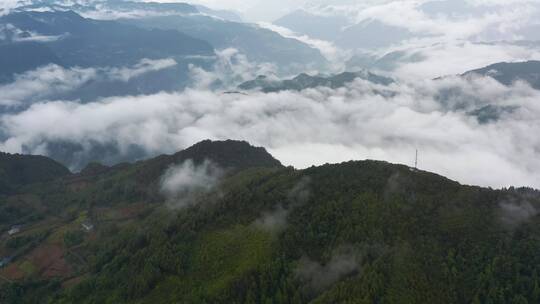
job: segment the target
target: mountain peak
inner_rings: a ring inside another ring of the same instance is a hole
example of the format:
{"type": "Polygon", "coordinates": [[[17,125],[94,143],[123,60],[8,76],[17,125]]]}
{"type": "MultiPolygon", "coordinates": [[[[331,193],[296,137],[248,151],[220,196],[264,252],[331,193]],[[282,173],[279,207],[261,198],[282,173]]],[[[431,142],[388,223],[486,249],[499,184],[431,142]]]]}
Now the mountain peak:
{"type": "Polygon", "coordinates": [[[278,167],[282,166],[280,162],[267,152],[265,148],[253,146],[245,141],[230,140],[220,141],[204,140],[172,156],[176,159],[191,159],[196,162],[201,162],[207,159],[215,162],[219,165],[226,167],[244,168],[251,167],[278,167]]]}
{"type": "Polygon", "coordinates": [[[255,147],[245,141],[230,140],[220,141],[205,140],[172,155],[164,155],[142,162],[142,170],[138,172],[138,180],[144,182],[153,182],[160,178],[166,169],[174,165],[180,164],[188,161],[192,161],[196,164],[201,164],[206,161],[210,161],[222,168],[233,170],[240,170],[255,167],[265,167],[269,168],[282,167],[282,164],[270,154],[263,147],[255,147]]]}

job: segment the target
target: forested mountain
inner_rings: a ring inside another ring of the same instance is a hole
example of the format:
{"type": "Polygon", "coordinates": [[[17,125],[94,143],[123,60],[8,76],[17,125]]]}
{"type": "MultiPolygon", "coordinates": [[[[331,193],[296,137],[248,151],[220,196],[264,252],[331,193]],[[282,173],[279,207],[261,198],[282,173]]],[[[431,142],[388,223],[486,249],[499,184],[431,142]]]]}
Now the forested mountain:
{"type": "Polygon", "coordinates": [[[6,219],[2,223],[5,231],[13,224],[23,225],[20,233],[1,237],[0,254],[9,257],[1,271],[1,303],[410,303],[536,303],[540,296],[538,273],[540,269],[540,222],[538,216],[540,193],[527,189],[495,190],[461,185],[443,177],[404,166],[374,161],[350,162],[298,170],[283,167],[262,148],[255,148],[244,142],[215,142],[205,141],[177,154],[131,164],[108,167],[93,165],[81,173],[39,184],[21,185],[14,194],[1,197],[2,211],[18,206],[26,212],[16,217],[28,219],[24,222],[6,219]]]}

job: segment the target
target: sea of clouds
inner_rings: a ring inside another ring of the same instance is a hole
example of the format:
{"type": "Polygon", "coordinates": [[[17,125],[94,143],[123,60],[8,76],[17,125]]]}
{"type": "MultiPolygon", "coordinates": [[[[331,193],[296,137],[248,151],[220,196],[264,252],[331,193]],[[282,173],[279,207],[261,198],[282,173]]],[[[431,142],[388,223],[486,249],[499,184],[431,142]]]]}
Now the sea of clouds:
{"type": "MultiPolygon", "coordinates": [[[[0,115],[0,150],[15,153],[49,154],[48,144],[55,142],[79,143],[86,148],[96,144],[116,146],[120,154],[128,155],[131,147],[138,147],[147,156],[178,151],[204,139],[241,139],[268,148],[271,153],[285,164],[301,168],[328,162],[332,163],[355,159],[378,159],[407,164],[413,164],[416,149],[420,150],[420,167],[467,183],[498,187],[514,185],[540,186],[540,138],[534,134],[540,129],[540,92],[520,82],[508,88],[490,78],[470,76],[464,77],[453,76],[440,79],[409,82],[401,80],[388,86],[377,85],[363,80],[358,80],[341,89],[317,88],[298,92],[288,91],[267,94],[256,92],[226,94],[219,90],[206,89],[201,86],[180,92],[160,93],[151,95],[111,97],[84,104],[75,101],[57,100],[33,102],[23,110],[0,115]],[[483,124],[471,113],[487,105],[512,109],[501,113],[498,118],[483,124]]],[[[194,69],[195,76],[214,79],[220,75],[200,74],[194,69]]],[[[26,77],[21,85],[46,89],[46,85],[29,85],[26,77]]],[[[13,92],[18,92],[16,82],[9,85],[13,92]]],[[[70,75],[77,72],[72,70],[61,75],[70,75]]],[[[63,80],[69,83],[71,78],[66,76],[63,80]]],[[[35,81],[42,82],[42,78],[36,76],[35,81]]],[[[32,97],[19,94],[23,99],[32,97]]],[[[80,74],[73,79],[80,81],[80,74]]],[[[47,86],[52,89],[59,86],[47,86]]]]}
{"type": "MultiPolygon", "coordinates": [[[[0,116],[0,150],[13,153],[28,153],[54,156],[50,144],[69,143],[80,145],[77,164],[86,162],[85,153],[89,154],[95,145],[113,147],[118,159],[131,160],[132,148],[136,147],[138,157],[149,157],[164,153],[172,153],[205,139],[240,139],[265,147],[284,164],[302,168],[314,165],[358,159],[376,159],[412,165],[418,149],[420,168],[439,173],[464,183],[498,187],[514,185],[540,187],[540,138],[536,134],[540,127],[540,92],[520,81],[507,88],[489,77],[471,76],[467,77],[453,76],[494,62],[540,59],[538,48],[510,43],[483,43],[455,40],[477,35],[484,30],[462,31],[451,26],[455,21],[470,25],[469,19],[448,18],[445,27],[452,27],[451,40],[426,45],[416,40],[392,49],[421,60],[402,62],[389,72],[397,81],[387,87],[360,80],[338,89],[322,88],[274,93],[249,92],[235,93],[237,84],[261,74],[272,75],[273,65],[250,62],[235,49],[217,51],[216,67],[209,71],[193,66],[191,70],[194,85],[183,91],[147,95],[110,97],[82,103],[77,100],[64,100],[53,97],[59,92],[72,91],[89,81],[108,79],[125,81],[149,72],[176,65],[173,59],[145,60],[134,66],[121,68],[102,67],[65,69],[52,64],[20,75],[11,83],[0,85],[0,106],[5,109],[0,116]],[[512,109],[487,122],[479,121],[472,113],[487,106],[502,109],[512,109]]],[[[472,25],[491,26],[515,19],[517,14],[530,15],[519,7],[532,5],[530,1],[518,1],[520,6],[501,15],[494,13],[472,25]]],[[[409,11],[411,1],[385,1],[371,7],[370,16],[376,16],[384,5],[404,6],[403,11],[416,21],[411,27],[437,29],[409,11]]],[[[297,38],[326,50],[324,54],[337,64],[336,70],[346,69],[343,56],[330,43],[301,36],[297,38]]],[[[268,24],[266,26],[291,37],[295,34],[268,24]]]]}

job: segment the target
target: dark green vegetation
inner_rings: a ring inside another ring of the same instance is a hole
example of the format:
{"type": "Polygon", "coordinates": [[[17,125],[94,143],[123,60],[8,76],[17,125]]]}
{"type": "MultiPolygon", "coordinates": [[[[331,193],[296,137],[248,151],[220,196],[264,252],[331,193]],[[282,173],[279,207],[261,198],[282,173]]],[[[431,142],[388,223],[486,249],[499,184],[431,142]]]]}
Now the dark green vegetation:
{"type": "Polygon", "coordinates": [[[15,188],[25,185],[30,184],[48,181],[55,178],[66,176],[70,174],[69,170],[64,167],[60,164],[48,158],[40,156],[13,155],[5,153],[0,153],[0,195],[12,193],[15,188]]]}
{"type": "Polygon", "coordinates": [[[358,79],[365,80],[374,84],[387,85],[394,83],[392,79],[374,74],[365,70],[364,72],[346,72],[330,76],[319,75],[313,76],[306,74],[301,74],[292,79],[286,80],[272,80],[265,76],[260,76],[253,80],[245,82],[237,88],[241,90],[259,90],[266,93],[272,92],[287,91],[285,90],[299,91],[311,88],[324,87],[335,89],[343,87],[352,82],[358,79]]]}
{"type": "MultiPolygon", "coordinates": [[[[179,153],[133,164],[106,167],[95,164],[80,174],[53,179],[44,184],[21,185],[12,195],[1,197],[0,204],[17,209],[25,205],[24,214],[40,215],[39,219],[27,220],[20,237],[42,231],[48,236],[43,240],[29,243],[8,266],[0,270],[1,280],[11,279],[0,286],[0,303],[460,303],[538,303],[540,296],[538,273],[540,267],[540,221],[537,215],[540,205],[540,193],[527,189],[495,190],[461,185],[440,176],[399,165],[373,161],[350,162],[298,170],[284,167],[261,148],[254,148],[243,142],[215,142],[205,141],[179,153]],[[161,177],[170,165],[182,163],[190,159],[197,165],[210,160],[225,170],[219,184],[209,191],[195,193],[190,206],[174,209],[175,204],[160,192],[161,177]],[[91,221],[95,226],[94,230],[81,233],[80,224],[91,221]]],[[[9,255],[13,250],[6,245],[11,239],[4,235],[1,240],[0,254],[9,255]]],[[[15,224],[8,220],[3,226],[15,224]]]]}

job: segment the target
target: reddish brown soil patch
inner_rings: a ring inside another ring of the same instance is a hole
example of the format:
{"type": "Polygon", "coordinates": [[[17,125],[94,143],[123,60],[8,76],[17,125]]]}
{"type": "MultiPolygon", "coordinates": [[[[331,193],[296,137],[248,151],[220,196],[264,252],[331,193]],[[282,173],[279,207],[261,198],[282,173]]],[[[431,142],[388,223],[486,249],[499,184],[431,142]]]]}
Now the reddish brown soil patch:
{"type": "Polygon", "coordinates": [[[98,208],[94,209],[94,215],[98,221],[109,221],[128,220],[136,217],[142,213],[146,210],[147,205],[143,203],[139,203],[137,204],[133,204],[125,206],[118,208],[98,208]]]}
{"type": "Polygon", "coordinates": [[[138,204],[134,204],[120,209],[119,211],[123,218],[132,218],[137,216],[142,213],[145,209],[145,205],[144,203],[140,203],[138,204]]]}
{"type": "Polygon", "coordinates": [[[64,258],[65,253],[62,247],[58,245],[49,244],[45,244],[38,247],[32,251],[28,257],[28,260],[34,264],[39,272],[45,277],[66,277],[70,275],[72,271],[70,266],[64,258]]]}
{"type": "Polygon", "coordinates": [[[88,240],[91,241],[95,241],[99,238],[98,237],[97,233],[94,232],[90,232],[88,235],[88,240]]]}
{"type": "Polygon", "coordinates": [[[70,265],[64,260],[66,259],[60,258],[62,259],[55,260],[50,266],[45,269],[42,275],[42,276],[46,278],[59,277],[64,277],[68,276],[72,273],[72,269],[70,265]]]}
{"type": "Polygon", "coordinates": [[[25,274],[23,271],[18,268],[16,264],[11,264],[6,267],[2,269],[0,269],[0,275],[10,280],[16,281],[24,278],[25,274]]]}

